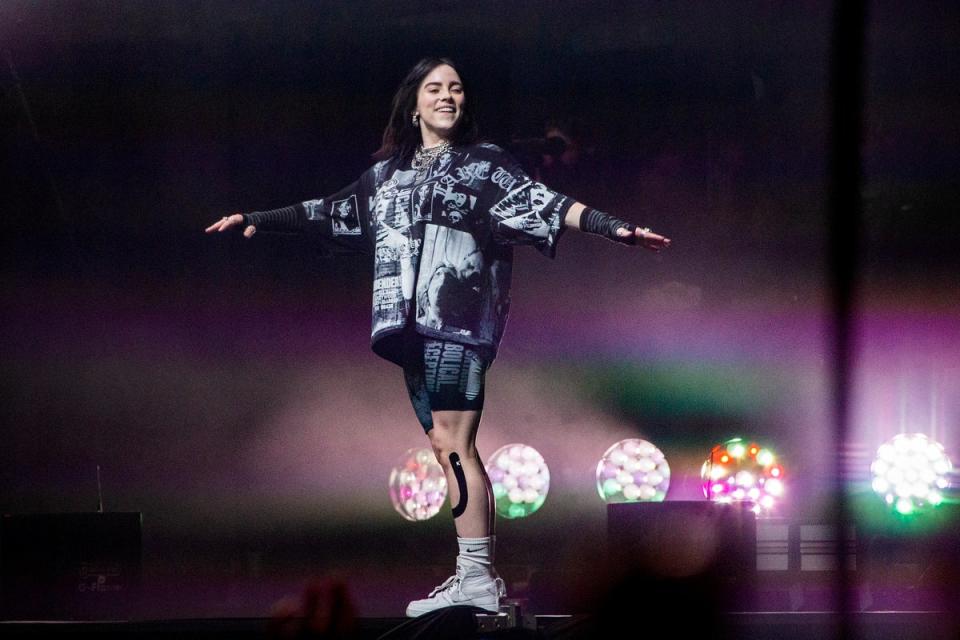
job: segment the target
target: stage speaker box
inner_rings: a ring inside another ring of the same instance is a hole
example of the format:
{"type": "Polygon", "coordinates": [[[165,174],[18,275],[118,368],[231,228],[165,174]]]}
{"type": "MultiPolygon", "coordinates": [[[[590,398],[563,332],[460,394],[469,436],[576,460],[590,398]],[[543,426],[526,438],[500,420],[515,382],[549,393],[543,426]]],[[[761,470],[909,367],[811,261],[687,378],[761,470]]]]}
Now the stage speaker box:
{"type": "Polygon", "coordinates": [[[608,558],[612,566],[641,577],[651,585],[667,585],[670,589],[677,585],[695,584],[697,589],[721,593],[724,598],[717,600],[717,607],[751,607],[757,567],[756,519],[751,503],[720,504],[708,501],[666,501],[658,503],[625,503],[608,505],[608,558]]]}
{"type": "Polygon", "coordinates": [[[120,619],[128,616],[139,595],[141,571],[141,513],[63,513],[59,514],[4,514],[0,531],[0,573],[2,581],[2,611],[4,619],[120,619]]]}

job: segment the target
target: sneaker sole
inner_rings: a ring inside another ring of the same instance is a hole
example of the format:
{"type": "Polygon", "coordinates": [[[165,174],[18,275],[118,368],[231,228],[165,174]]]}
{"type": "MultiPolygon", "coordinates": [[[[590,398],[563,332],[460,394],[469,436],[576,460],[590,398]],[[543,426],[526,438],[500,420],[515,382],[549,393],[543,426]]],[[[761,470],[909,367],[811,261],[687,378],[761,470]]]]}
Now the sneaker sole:
{"type": "Polygon", "coordinates": [[[474,602],[466,602],[462,603],[454,603],[438,607],[415,607],[411,604],[406,608],[406,617],[418,617],[425,614],[442,609],[449,608],[455,606],[469,606],[482,609],[486,612],[495,614],[499,612],[499,603],[491,605],[485,605],[474,602]]]}

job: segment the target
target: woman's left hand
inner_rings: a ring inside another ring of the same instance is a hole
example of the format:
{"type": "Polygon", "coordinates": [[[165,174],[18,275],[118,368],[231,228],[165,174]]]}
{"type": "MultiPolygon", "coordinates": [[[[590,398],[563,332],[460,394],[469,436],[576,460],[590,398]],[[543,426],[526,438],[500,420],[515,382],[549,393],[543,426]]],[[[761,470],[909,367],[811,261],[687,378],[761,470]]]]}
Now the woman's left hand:
{"type": "MultiPolygon", "coordinates": [[[[671,240],[659,234],[653,232],[648,228],[643,228],[637,227],[633,232],[634,238],[632,243],[650,250],[657,252],[670,246],[671,240]]],[[[626,238],[632,234],[627,228],[619,228],[616,232],[620,238],[626,238]]]]}

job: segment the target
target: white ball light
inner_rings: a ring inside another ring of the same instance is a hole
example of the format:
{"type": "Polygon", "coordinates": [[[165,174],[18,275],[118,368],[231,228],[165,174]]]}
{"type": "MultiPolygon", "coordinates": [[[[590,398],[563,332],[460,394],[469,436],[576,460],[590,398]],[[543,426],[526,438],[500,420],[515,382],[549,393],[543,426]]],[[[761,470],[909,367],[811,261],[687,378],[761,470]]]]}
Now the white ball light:
{"type": "Polygon", "coordinates": [[[550,477],[549,470],[541,454],[527,445],[514,443],[500,448],[490,456],[485,466],[492,485],[497,514],[508,519],[524,517],[536,512],[543,504],[548,494],[550,477]]]}
{"type": "Polygon", "coordinates": [[[661,501],[665,498],[670,479],[670,469],[662,452],[654,445],[644,440],[633,438],[619,441],[608,448],[597,464],[596,473],[597,490],[601,498],[608,503],[617,503],[641,501],[661,501]]]}
{"type": "Polygon", "coordinates": [[[952,463],[942,445],[922,434],[899,434],[878,447],[876,458],[871,465],[873,477],[871,485],[874,491],[901,514],[907,515],[939,505],[942,501],[940,490],[949,484],[948,475],[952,469],[952,463]]]}

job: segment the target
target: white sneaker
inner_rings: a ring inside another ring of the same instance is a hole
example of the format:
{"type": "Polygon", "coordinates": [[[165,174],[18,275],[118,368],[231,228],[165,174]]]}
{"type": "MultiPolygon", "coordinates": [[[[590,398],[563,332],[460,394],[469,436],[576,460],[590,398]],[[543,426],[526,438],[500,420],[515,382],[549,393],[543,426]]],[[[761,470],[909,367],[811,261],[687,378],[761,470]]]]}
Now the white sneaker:
{"type": "Polygon", "coordinates": [[[502,579],[486,572],[480,573],[467,570],[458,563],[456,573],[434,589],[427,598],[410,602],[406,610],[407,617],[417,617],[439,609],[454,606],[469,606],[478,607],[492,613],[498,613],[500,598],[505,597],[505,586],[502,579]]]}

